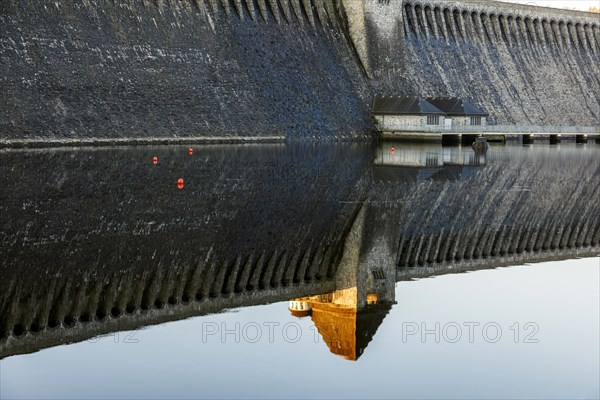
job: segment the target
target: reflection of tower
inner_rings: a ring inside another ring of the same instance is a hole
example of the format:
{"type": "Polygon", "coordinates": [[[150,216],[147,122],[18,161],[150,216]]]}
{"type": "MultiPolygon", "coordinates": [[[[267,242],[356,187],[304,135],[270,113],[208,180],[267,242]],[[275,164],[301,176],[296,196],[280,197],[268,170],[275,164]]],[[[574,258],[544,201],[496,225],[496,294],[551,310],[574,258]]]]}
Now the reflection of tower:
{"type": "Polygon", "coordinates": [[[332,353],[342,356],[350,360],[356,360],[360,357],[390,309],[395,297],[395,251],[386,240],[377,240],[379,230],[382,226],[366,220],[370,205],[364,204],[361,208],[347,237],[343,256],[336,274],[336,284],[337,290],[331,293],[292,300],[289,307],[292,314],[298,316],[310,315],[317,329],[332,353]]]}
{"type": "Polygon", "coordinates": [[[362,355],[367,346],[373,338],[379,326],[382,322],[390,309],[391,304],[378,304],[368,305],[364,308],[360,310],[353,308],[340,306],[332,303],[312,303],[312,320],[320,334],[332,353],[345,357],[346,359],[355,361],[362,355]]]}
{"type": "Polygon", "coordinates": [[[310,315],[313,322],[319,333],[332,353],[342,356],[349,360],[357,360],[363,353],[367,346],[373,338],[379,326],[387,314],[391,306],[389,302],[377,303],[377,294],[368,294],[367,299],[367,304],[359,310],[356,306],[356,288],[340,289],[332,293],[297,299],[290,301],[289,310],[295,317],[304,317],[310,315]],[[351,298],[355,299],[354,304],[351,303],[351,298]]]}

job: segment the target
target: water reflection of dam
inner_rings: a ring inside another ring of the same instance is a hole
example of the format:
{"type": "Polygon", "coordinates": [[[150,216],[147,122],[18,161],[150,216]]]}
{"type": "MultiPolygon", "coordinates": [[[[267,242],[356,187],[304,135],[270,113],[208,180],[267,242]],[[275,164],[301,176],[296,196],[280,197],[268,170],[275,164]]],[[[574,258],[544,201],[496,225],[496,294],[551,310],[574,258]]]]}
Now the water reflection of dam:
{"type": "Polygon", "coordinates": [[[457,147],[425,146],[414,144],[387,143],[389,144],[380,146],[376,149],[372,169],[372,176],[374,181],[388,181],[392,182],[407,181],[419,182],[429,180],[453,181],[468,178],[485,166],[486,154],[474,152],[471,147],[457,147]]]}
{"type": "Polygon", "coordinates": [[[533,261],[597,254],[600,237],[598,148],[493,148],[484,159],[474,163],[471,149],[462,148],[453,159],[440,147],[395,147],[393,160],[386,163],[388,149],[359,144],[343,146],[212,147],[195,151],[192,157],[183,149],[168,148],[79,151],[0,152],[2,175],[13,184],[11,191],[1,194],[2,228],[2,281],[0,285],[0,357],[34,351],[59,344],[84,340],[96,335],[221,311],[228,308],[295,299],[312,304],[313,320],[334,353],[358,359],[394,301],[394,283],[399,279],[533,261]],[[442,165],[403,165],[395,160],[432,160],[431,154],[441,155],[442,165]],[[337,347],[332,331],[359,339],[337,347]],[[435,174],[422,173],[417,180],[408,170],[433,168],[441,169],[435,174]],[[471,167],[465,174],[443,173],[444,168],[471,167]],[[183,175],[186,187],[179,191],[174,182],[183,175]],[[160,162],[154,167],[149,160],[157,154],[160,162]]]}
{"type": "Polygon", "coordinates": [[[284,292],[290,297],[317,293],[324,288],[334,289],[331,281],[343,250],[345,237],[359,206],[347,199],[362,199],[368,184],[365,174],[370,162],[370,149],[362,144],[341,148],[301,146],[220,146],[197,149],[191,157],[185,148],[141,148],[112,150],[8,152],[0,153],[3,177],[13,183],[12,190],[1,194],[2,215],[12,216],[2,220],[2,281],[0,288],[0,332],[3,338],[1,355],[30,351],[68,341],[79,340],[102,333],[156,323],[248,304],[277,301],[284,292]],[[185,177],[185,187],[179,191],[175,182],[185,177]],[[158,164],[152,165],[153,156],[158,156],[158,164]]]}
{"type": "Polygon", "coordinates": [[[600,196],[600,164],[593,149],[564,148],[558,151],[547,146],[530,151],[526,150],[496,153],[488,157],[486,167],[473,179],[422,185],[398,195],[401,203],[420,204],[419,213],[403,213],[397,224],[402,227],[397,256],[399,275],[405,274],[407,268],[451,264],[486,264],[492,258],[491,265],[498,265],[498,256],[509,263],[555,253],[559,254],[598,245],[600,238],[599,208],[594,200],[600,196]]]}

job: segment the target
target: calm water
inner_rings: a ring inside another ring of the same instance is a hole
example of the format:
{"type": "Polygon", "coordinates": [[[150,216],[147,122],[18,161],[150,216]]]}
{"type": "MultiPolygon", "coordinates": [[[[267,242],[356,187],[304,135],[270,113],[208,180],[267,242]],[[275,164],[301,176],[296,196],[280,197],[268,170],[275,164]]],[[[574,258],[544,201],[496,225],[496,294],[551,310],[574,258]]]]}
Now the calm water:
{"type": "Polygon", "coordinates": [[[494,146],[484,155],[465,147],[354,144],[323,146],[298,144],[267,146],[210,146],[199,148],[176,147],[0,151],[0,168],[8,189],[0,194],[2,260],[0,266],[0,394],[2,398],[305,398],[598,398],[600,394],[599,304],[600,280],[600,146],[567,144],[556,146],[494,146]]]}

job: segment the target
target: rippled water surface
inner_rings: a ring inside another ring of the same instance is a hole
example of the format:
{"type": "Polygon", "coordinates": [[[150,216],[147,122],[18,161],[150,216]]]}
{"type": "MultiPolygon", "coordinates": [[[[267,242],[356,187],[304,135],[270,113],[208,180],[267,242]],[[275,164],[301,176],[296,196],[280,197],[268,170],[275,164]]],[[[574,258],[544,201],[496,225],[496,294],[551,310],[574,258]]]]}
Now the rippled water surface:
{"type": "Polygon", "coordinates": [[[599,385],[600,145],[492,146],[486,154],[475,153],[472,148],[389,144],[227,146],[179,147],[141,147],[110,149],[61,149],[0,152],[0,170],[7,189],[0,193],[2,259],[0,263],[0,393],[2,398],[197,398],[202,397],[341,398],[598,398],[599,385]]]}

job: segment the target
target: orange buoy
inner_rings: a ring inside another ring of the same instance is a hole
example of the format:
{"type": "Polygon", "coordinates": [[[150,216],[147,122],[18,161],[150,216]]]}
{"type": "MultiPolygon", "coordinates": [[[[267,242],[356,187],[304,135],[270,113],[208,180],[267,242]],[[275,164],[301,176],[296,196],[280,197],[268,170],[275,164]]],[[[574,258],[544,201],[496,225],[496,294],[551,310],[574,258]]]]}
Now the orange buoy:
{"type": "Polygon", "coordinates": [[[158,157],[156,156],[154,156],[152,160],[152,161],[155,166],[158,162],[158,157]]]}
{"type": "Polygon", "coordinates": [[[177,182],[177,186],[180,190],[181,189],[184,187],[184,181],[181,177],[180,180],[179,178],[177,182]]]}
{"type": "Polygon", "coordinates": [[[189,148],[188,152],[190,156],[191,155],[193,154],[193,148],[189,148]]]}

